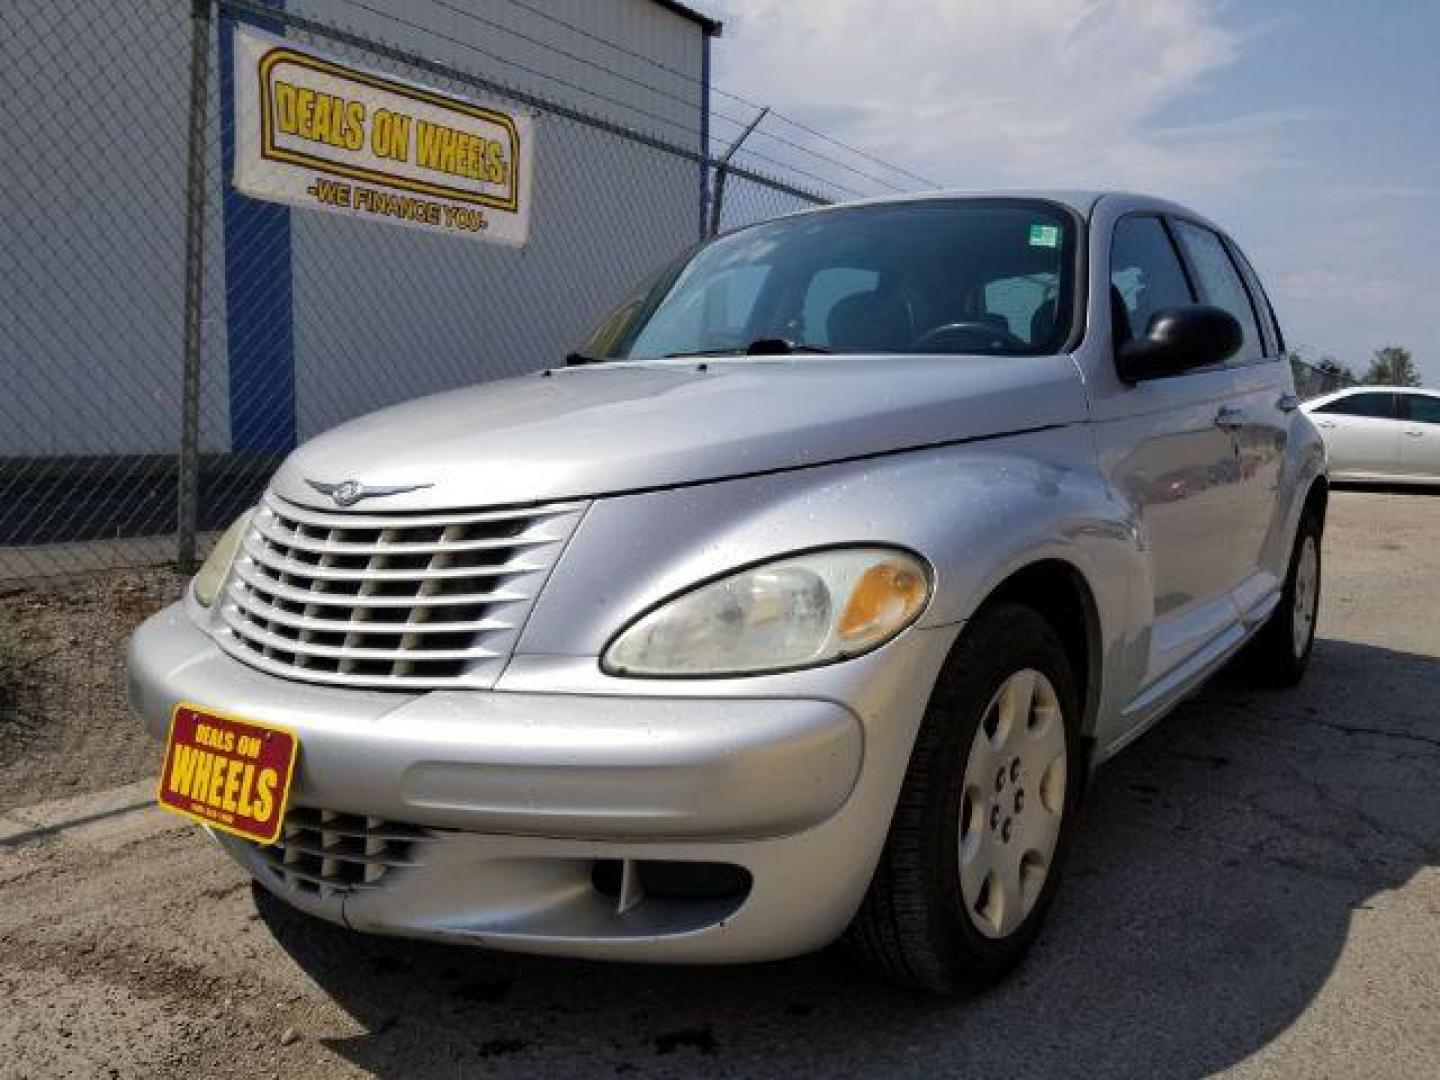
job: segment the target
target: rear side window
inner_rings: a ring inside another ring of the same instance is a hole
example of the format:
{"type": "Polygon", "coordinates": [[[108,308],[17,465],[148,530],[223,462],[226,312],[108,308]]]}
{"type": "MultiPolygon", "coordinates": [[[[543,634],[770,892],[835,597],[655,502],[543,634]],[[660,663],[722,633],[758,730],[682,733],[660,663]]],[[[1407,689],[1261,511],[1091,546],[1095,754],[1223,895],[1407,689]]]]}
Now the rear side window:
{"type": "Polygon", "coordinates": [[[1121,219],[1115,227],[1111,252],[1111,302],[1116,324],[1117,342],[1143,337],[1152,316],[1162,309],[1189,306],[1195,302],[1178,257],[1163,223],[1154,216],[1130,216],[1121,219]]]}
{"type": "Polygon", "coordinates": [[[1316,412],[1353,416],[1381,418],[1393,418],[1395,414],[1394,394],[1382,392],[1362,392],[1338,399],[1319,407],[1316,412]]]}
{"type": "Polygon", "coordinates": [[[1231,362],[1245,362],[1263,359],[1264,350],[1250,297],[1243,282],[1219,236],[1210,230],[1183,220],[1174,220],[1177,238],[1195,275],[1202,302],[1224,309],[1236,318],[1243,330],[1243,344],[1231,362]]]}
{"type": "Polygon", "coordinates": [[[1278,356],[1285,351],[1284,337],[1273,307],[1253,266],[1245,255],[1233,241],[1227,241],[1227,246],[1242,274],[1253,298],[1259,317],[1267,356],[1278,356]]]}
{"type": "Polygon", "coordinates": [[[1405,407],[1405,416],[1412,421],[1423,423],[1440,425],[1440,397],[1434,397],[1416,394],[1406,394],[1401,397],[1405,407]]]}

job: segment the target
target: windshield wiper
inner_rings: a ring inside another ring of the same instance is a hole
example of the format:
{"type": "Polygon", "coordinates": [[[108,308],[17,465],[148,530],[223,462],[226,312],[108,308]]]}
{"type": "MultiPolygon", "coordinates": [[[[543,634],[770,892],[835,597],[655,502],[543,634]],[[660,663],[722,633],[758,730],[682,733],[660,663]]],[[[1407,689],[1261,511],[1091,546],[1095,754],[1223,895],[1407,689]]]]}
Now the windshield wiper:
{"type": "Polygon", "coordinates": [[[742,347],[735,347],[707,350],[683,351],[666,354],[666,358],[705,357],[715,356],[740,355],[760,356],[806,354],[829,354],[832,350],[822,346],[775,337],[757,339],[742,347]]]}
{"type": "Polygon", "coordinates": [[[567,367],[598,363],[602,362],[603,358],[590,356],[576,351],[571,351],[564,356],[565,363],[567,367]]]}

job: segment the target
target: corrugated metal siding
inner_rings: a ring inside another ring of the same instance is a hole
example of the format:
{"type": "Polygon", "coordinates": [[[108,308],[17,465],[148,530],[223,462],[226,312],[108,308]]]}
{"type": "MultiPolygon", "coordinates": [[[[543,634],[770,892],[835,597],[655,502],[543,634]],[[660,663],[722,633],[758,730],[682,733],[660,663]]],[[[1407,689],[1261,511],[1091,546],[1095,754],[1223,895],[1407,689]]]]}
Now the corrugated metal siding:
{"type": "MultiPolygon", "coordinates": [[[[0,32],[7,42],[45,41],[55,48],[26,66],[5,52],[5,115],[32,119],[34,132],[17,131],[17,145],[37,148],[0,159],[0,182],[12,209],[0,255],[8,326],[0,329],[5,391],[25,403],[0,430],[0,457],[94,454],[174,454],[179,443],[183,324],[183,233],[189,5],[181,0],[134,0],[135,9],[103,15],[85,0],[59,0],[40,9],[5,7],[0,32]],[[90,131],[99,154],[62,163],[60,132],[77,148],[90,131]],[[54,34],[12,26],[41,12],[54,34]]],[[[297,424],[302,438],[371,408],[429,391],[529,370],[551,363],[643,272],[696,237],[699,165],[540,115],[531,244],[518,251],[299,209],[292,213],[297,424]]],[[[687,75],[683,79],[501,0],[456,0],[455,6],[544,43],[527,42],[428,0],[392,6],[395,14],[434,33],[404,26],[339,0],[289,0],[289,9],[678,143],[699,148],[702,26],[649,0],[527,0],[556,17],[687,75]]],[[[227,325],[220,191],[213,183],[208,197],[202,443],[207,452],[230,449],[227,325]]],[[[212,64],[207,146],[209,176],[220,176],[219,73],[212,64]]],[[[411,71],[316,41],[316,47],[423,82],[411,71]]]]}
{"type": "MultiPolygon", "coordinates": [[[[299,432],[302,439],[385,404],[444,389],[557,364],[588,327],[649,269],[696,238],[698,165],[541,112],[537,117],[533,206],[529,244],[520,250],[425,235],[327,215],[295,214],[295,317],[299,432]]],[[[305,0],[302,12],[552,100],[698,149],[701,129],[698,85],[644,63],[643,56],[699,79],[702,30],[696,23],[647,0],[544,0],[544,10],[592,35],[619,43],[637,58],[499,0],[472,0],[463,6],[474,18],[422,0],[406,8],[406,17],[433,32],[404,27],[336,0],[305,0]],[[511,29],[545,46],[487,27],[477,17],[511,29]],[[475,51],[502,55],[507,65],[475,51]]]]}

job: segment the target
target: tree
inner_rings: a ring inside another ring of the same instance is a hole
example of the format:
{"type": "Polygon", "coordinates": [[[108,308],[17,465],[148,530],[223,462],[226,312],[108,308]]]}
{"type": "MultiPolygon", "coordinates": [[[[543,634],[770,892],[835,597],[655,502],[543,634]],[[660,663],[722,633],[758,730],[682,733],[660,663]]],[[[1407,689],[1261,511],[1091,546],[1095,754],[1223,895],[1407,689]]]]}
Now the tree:
{"type": "Polygon", "coordinates": [[[1349,367],[1338,362],[1334,357],[1326,355],[1317,362],[1312,362],[1296,351],[1292,351],[1287,355],[1297,393],[1303,398],[1310,398],[1342,388],[1356,384],[1357,379],[1349,367]]]}
{"type": "Polygon", "coordinates": [[[1356,385],[1359,381],[1350,367],[1337,361],[1333,356],[1326,355],[1320,361],[1316,367],[1328,378],[1336,382],[1339,386],[1344,387],[1356,385]]]}
{"type": "Polygon", "coordinates": [[[1403,347],[1390,345],[1376,351],[1361,382],[1370,385],[1387,385],[1413,387],[1422,384],[1412,356],[1409,350],[1403,347]]]}

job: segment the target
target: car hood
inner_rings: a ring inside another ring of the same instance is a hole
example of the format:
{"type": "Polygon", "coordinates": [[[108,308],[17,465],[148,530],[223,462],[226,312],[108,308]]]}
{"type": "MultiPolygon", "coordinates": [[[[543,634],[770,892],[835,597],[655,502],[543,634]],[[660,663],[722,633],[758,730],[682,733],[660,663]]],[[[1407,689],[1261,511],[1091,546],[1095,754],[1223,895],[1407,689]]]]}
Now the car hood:
{"type": "Polygon", "coordinates": [[[376,487],[425,487],[366,499],[360,506],[377,510],[431,509],[537,503],[722,479],[1075,422],[1086,414],[1083,387],[1071,357],[798,356],[597,364],[495,382],[415,400],[349,422],[304,444],[284,463],[272,485],[277,494],[295,503],[319,507],[335,505],[308,482],[332,484],[352,479],[376,487]]]}

